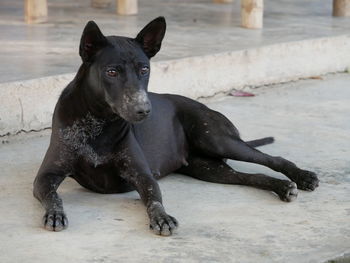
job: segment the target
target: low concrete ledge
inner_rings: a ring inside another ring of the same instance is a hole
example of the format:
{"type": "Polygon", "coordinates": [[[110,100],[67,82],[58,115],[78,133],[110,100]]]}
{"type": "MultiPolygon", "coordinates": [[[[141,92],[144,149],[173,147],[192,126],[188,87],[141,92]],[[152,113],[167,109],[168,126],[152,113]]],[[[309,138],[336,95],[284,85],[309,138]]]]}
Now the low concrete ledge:
{"type": "Polygon", "coordinates": [[[23,131],[40,130],[51,126],[51,120],[55,104],[62,90],[73,78],[75,74],[64,74],[66,75],[61,75],[36,79],[25,81],[23,81],[0,84],[0,91],[1,95],[0,100],[0,136],[17,133],[23,131]]]}
{"type": "MultiPolygon", "coordinates": [[[[245,86],[256,86],[290,81],[328,73],[345,71],[350,65],[350,35],[345,35],[329,38],[323,38],[277,44],[254,49],[250,49],[203,56],[156,62],[152,63],[152,71],[149,90],[161,93],[178,93],[192,98],[207,97],[222,92],[226,92],[234,88],[239,90],[245,86]]],[[[0,135],[13,134],[23,131],[39,130],[50,127],[53,109],[61,91],[73,78],[75,74],[65,74],[46,78],[0,84],[1,95],[0,100],[0,135]]]]}

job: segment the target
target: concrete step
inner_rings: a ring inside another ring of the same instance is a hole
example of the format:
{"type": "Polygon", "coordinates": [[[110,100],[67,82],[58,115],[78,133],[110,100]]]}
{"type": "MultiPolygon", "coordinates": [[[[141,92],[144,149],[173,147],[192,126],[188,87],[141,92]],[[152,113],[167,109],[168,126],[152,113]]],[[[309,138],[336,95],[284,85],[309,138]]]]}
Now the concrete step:
{"type": "MultiPolygon", "coordinates": [[[[320,38],[269,45],[257,48],[245,49],[229,52],[177,59],[159,61],[152,63],[152,69],[149,90],[160,93],[172,93],[181,94],[193,98],[207,97],[219,93],[224,93],[233,89],[241,89],[248,86],[257,86],[290,81],[313,76],[336,72],[344,72],[350,68],[350,35],[343,35],[334,37],[320,38]]],[[[75,74],[65,74],[60,75],[0,84],[1,95],[0,100],[0,136],[8,133],[12,134],[22,131],[39,130],[50,127],[53,109],[61,91],[73,78],[75,74]]]]}

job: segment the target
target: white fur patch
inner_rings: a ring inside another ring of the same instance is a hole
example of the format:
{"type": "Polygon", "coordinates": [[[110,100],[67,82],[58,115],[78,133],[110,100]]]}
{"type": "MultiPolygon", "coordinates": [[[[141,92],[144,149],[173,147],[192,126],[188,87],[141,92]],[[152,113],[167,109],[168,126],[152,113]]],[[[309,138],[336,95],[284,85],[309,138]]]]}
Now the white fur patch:
{"type": "Polygon", "coordinates": [[[107,156],[101,156],[97,154],[88,142],[101,134],[105,121],[97,118],[88,113],[85,117],[76,121],[70,126],[59,130],[59,137],[62,148],[61,147],[60,158],[62,163],[70,162],[80,156],[84,157],[88,162],[92,163],[95,167],[108,161],[111,158],[107,156]]]}

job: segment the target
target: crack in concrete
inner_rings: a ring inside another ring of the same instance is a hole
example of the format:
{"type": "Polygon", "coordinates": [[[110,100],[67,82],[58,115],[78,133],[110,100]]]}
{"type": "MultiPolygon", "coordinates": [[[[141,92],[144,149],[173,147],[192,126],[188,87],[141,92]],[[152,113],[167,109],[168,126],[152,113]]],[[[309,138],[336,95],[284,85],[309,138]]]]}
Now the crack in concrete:
{"type": "Polygon", "coordinates": [[[0,134],[0,138],[1,138],[9,136],[14,136],[22,134],[37,133],[47,130],[51,130],[51,127],[44,127],[46,128],[36,129],[26,130],[22,129],[14,133],[11,133],[9,132],[5,134],[0,134]]]}
{"type": "Polygon", "coordinates": [[[312,76],[306,77],[300,77],[290,80],[273,82],[266,84],[248,85],[235,87],[228,90],[221,90],[216,92],[211,95],[205,96],[200,96],[195,99],[198,100],[205,100],[215,98],[219,96],[225,96],[229,94],[231,92],[235,90],[243,90],[247,89],[248,90],[252,90],[257,89],[263,87],[272,87],[278,85],[282,85],[292,83],[296,83],[300,81],[307,80],[317,80],[322,81],[324,76],[325,77],[332,75],[348,73],[348,71],[344,70],[346,71],[341,70],[343,71],[328,72],[324,74],[317,74],[312,76]]]}

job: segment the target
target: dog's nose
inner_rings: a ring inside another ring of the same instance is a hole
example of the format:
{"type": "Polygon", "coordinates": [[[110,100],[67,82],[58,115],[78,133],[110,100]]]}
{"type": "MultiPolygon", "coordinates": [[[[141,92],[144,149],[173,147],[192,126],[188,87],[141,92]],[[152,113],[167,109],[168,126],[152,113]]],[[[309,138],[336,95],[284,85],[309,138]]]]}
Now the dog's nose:
{"type": "Polygon", "coordinates": [[[141,117],[145,117],[149,115],[151,111],[151,107],[149,103],[148,103],[144,105],[137,108],[139,109],[136,110],[136,114],[141,117]]]}
{"type": "Polygon", "coordinates": [[[140,115],[148,115],[150,113],[150,109],[146,109],[148,110],[141,110],[137,111],[137,114],[140,115]]]}

